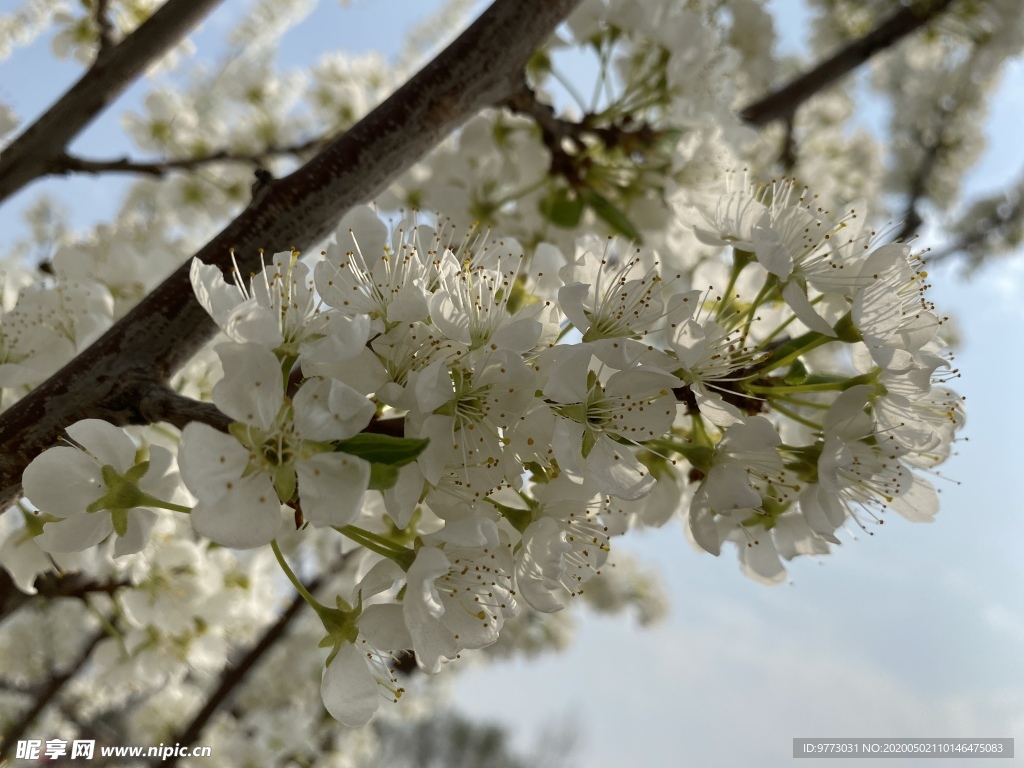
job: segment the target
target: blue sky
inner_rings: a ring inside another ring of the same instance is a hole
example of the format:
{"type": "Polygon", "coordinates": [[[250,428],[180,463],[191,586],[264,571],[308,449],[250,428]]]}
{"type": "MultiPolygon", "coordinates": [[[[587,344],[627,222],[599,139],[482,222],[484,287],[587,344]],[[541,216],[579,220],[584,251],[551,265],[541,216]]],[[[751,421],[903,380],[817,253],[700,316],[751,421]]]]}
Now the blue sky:
{"type": "MultiPolygon", "coordinates": [[[[875,536],[847,542],[828,559],[792,563],[790,584],[768,589],[743,578],[729,552],[718,559],[691,550],[677,524],[623,542],[636,557],[659,570],[672,603],[669,616],[655,628],[639,629],[631,619],[582,616],[577,641],[569,653],[468,669],[454,682],[454,705],[468,713],[505,722],[521,733],[524,744],[563,722],[577,730],[579,764],[599,768],[627,765],[789,766],[792,737],[1024,736],[1024,598],[1021,548],[1024,538],[1019,487],[1024,429],[1016,388],[1024,372],[1024,262],[1019,257],[990,264],[968,282],[955,275],[953,264],[935,269],[932,297],[943,311],[956,315],[964,342],[956,360],[964,375],[955,385],[967,398],[969,439],[941,473],[960,482],[935,481],[942,489],[942,511],[932,525],[913,525],[894,517],[875,536]]],[[[345,9],[333,0],[323,0],[317,13],[287,36],[288,60],[308,61],[327,49],[393,52],[407,26],[424,13],[427,4],[410,0],[362,0],[345,9]]],[[[989,150],[969,175],[967,187],[971,194],[1007,183],[1024,164],[1018,128],[1024,109],[1024,67],[1013,64],[988,121],[989,150]]],[[[0,94],[28,120],[78,75],[75,64],[56,62],[39,45],[0,64],[0,94]]],[[[44,188],[65,200],[79,227],[115,211],[123,184],[84,178],[35,185],[0,210],[0,231],[18,232],[18,212],[44,188]]],[[[120,150],[116,113],[140,100],[137,87],[74,145],[93,156],[116,156],[120,150]]],[[[786,50],[800,50],[807,23],[797,0],[775,0],[786,50]]],[[[230,0],[194,39],[202,52],[215,42],[245,2],[230,0]]],[[[881,111],[868,104],[862,116],[867,126],[879,126],[881,111]]],[[[820,764],[840,768],[844,760],[820,764]]]]}

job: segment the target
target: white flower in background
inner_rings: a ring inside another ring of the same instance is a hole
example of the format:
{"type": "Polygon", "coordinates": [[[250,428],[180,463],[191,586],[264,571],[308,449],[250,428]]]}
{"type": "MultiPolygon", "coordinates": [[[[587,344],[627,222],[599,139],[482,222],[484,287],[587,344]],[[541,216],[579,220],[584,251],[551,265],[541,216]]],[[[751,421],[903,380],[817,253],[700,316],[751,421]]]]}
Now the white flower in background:
{"type": "Polygon", "coordinates": [[[407,574],[407,587],[403,601],[404,615],[419,667],[432,674],[439,671],[443,661],[455,659],[462,650],[482,648],[495,642],[506,618],[517,615],[519,608],[511,592],[513,560],[510,544],[503,540],[494,521],[483,517],[472,517],[447,524],[443,530],[424,537],[424,542],[407,574]]]}
{"type": "Polygon", "coordinates": [[[25,470],[23,481],[26,496],[42,511],[62,520],[45,524],[43,533],[34,539],[39,547],[47,552],[75,552],[94,546],[115,532],[114,556],[134,554],[145,547],[157,516],[156,508],[177,497],[179,483],[173,455],[166,449],[156,446],[149,448],[149,460],[140,460],[137,445],[125,431],[103,421],[88,418],[66,428],[67,433],[80,448],[60,446],[49,449],[34,459],[25,470]]]}
{"type": "Polygon", "coordinates": [[[342,526],[350,523],[358,516],[369,479],[370,465],[361,458],[333,451],[330,442],[354,436],[368,424],[375,410],[371,401],[340,382],[316,378],[305,382],[290,402],[285,398],[281,367],[274,353],[258,344],[224,344],[218,347],[226,375],[213,390],[214,403],[237,423],[230,436],[201,423],[186,425],[179,456],[184,482],[200,501],[190,515],[197,532],[223,545],[240,548],[258,547],[276,538],[282,523],[280,503],[290,501],[298,488],[304,517],[314,526],[342,526]]]}

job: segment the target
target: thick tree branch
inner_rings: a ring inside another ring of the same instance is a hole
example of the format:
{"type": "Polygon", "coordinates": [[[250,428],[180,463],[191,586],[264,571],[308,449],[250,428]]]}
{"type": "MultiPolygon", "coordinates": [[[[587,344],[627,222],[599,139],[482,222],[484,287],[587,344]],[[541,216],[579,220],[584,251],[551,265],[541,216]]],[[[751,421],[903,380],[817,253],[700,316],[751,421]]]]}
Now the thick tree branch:
{"type": "MultiPolygon", "coordinates": [[[[500,104],[514,91],[528,58],[580,0],[497,0],[467,31],[379,107],[294,173],[271,183],[265,199],[249,207],[195,255],[230,275],[232,247],[242,273],[260,269],[260,247],[271,253],[313,246],[327,236],[349,207],[369,199],[449,133],[484,107],[500,104]]],[[[55,441],[64,427],[82,418],[101,418],[119,424],[143,422],[138,399],[146,383],[167,381],[217,329],[194,297],[189,277],[190,259],[81,355],[0,416],[0,443],[6,447],[0,459],[0,509],[20,495],[21,475],[32,458],[55,441]]]]}
{"type": "Polygon", "coordinates": [[[209,425],[222,432],[227,432],[229,427],[234,420],[218,409],[214,404],[200,401],[181,395],[165,385],[153,384],[142,393],[139,403],[139,412],[145,423],[166,422],[182,430],[190,422],[199,422],[209,425]]]}
{"type": "Polygon", "coordinates": [[[46,173],[53,175],[68,175],[74,173],[98,174],[105,173],[128,173],[161,178],[174,171],[189,171],[209,165],[221,163],[238,163],[262,167],[273,157],[296,156],[321,149],[330,140],[325,137],[318,137],[302,143],[286,147],[269,146],[259,151],[246,153],[227,150],[219,150],[202,156],[152,161],[140,161],[125,157],[109,160],[83,158],[66,153],[62,153],[54,159],[46,173]]]}
{"type": "Polygon", "coordinates": [[[739,114],[747,122],[755,126],[763,126],[777,119],[785,118],[793,114],[804,101],[848,74],[872,57],[919,29],[945,10],[955,0],[930,0],[903,6],[864,36],[851,42],[807,72],[770,94],[742,109],[739,114]]]}
{"type": "Polygon", "coordinates": [[[135,79],[187,34],[220,0],[168,0],[165,4],[131,34],[99,57],[91,68],[52,106],[9,145],[0,156],[0,203],[37,178],[47,173],[53,162],[96,115],[130,86],[135,79]]]}
{"type": "Polygon", "coordinates": [[[84,665],[95,648],[107,635],[106,629],[101,629],[86,642],[77,659],[70,664],[67,672],[53,676],[40,692],[31,706],[24,714],[0,735],[0,764],[6,764],[5,760],[9,757],[17,741],[23,737],[26,731],[47,706],[55,699],[63,688],[84,665]]]}

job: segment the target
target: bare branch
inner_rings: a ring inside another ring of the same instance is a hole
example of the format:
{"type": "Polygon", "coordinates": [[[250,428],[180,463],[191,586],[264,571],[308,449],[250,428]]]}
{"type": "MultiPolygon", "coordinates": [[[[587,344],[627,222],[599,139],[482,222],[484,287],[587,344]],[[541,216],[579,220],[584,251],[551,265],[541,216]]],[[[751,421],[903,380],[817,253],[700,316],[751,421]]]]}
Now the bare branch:
{"type": "MultiPolygon", "coordinates": [[[[270,182],[266,198],[250,206],[195,255],[208,264],[215,264],[230,275],[232,247],[242,273],[260,269],[260,247],[271,253],[312,246],[326,237],[349,207],[369,199],[449,133],[484,107],[500,104],[513,92],[529,57],[580,0],[497,0],[466,32],[379,107],[290,176],[270,182]]],[[[100,418],[119,424],[143,422],[138,396],[154,381],[165,382],[216,332],[216,327],[194,297],[189,277],[190,259],[82,354],[0,416],[0,442],[7,447],[0,459],[0,507],[11,504],[21,492],[21,475],[31,459],[56,441],[64,427],[82,418],[100,418]]]]}
{"type": "Polygon", "coordinates": [[[940,158],[944,143],[937,139],[925,146],[925,151],[915,170],[909,186],[907,206],[903,218],[903,223],[900,229],[893,238],[894,242],[906,242],[913,237],[923,222],[919,209],[920,202],[924,196],[930,176],[940,158]]]}
{"type": "Polygon", "coordinates": [[[112,594],[128,584],[120,580],[109,580],[98,581],[79,573],[68,573],[64,574],[50,573],[40,575],[33,585],[37,591],[37,595],[29,595],[19,590],[5,569],[0,569],[0,622],[27,603],[40,598],[52,599],[69,597],[83,599],[91,594],[99,593],[112,594]]]}
{"type": "Polygon", "coordinates": [[[806,100],[851,72],[875,55],[916,31],[945,10],[954,0],[931,0],[927,2],[904,5],[865,36],[851,42],[807,72],[767,96],[746,106],[739,113],[742,119],[754,126],[763,126],[775,120],[788,117],[806,100]]]}
{"type": "Polygon", "coordinates": [[[52,676],[46,686],[42,689],[29,709],[16,721],[0,735],[0,764],[5,764],[5,759],[9,757],[13,746],[25,733],[35,720],[58,695],[62,689],[84,665],[95,648],[107,635],[106,629],[101,629],[86,642],[77,659],[70,664],[67,672],[52,676]]]}
{"type": "Polygon", "coordinates": [[[109,104],[129,87],[133,81],[191,30],[220,0],[167,0],[164,5],[130,35],[97,59],[93,66],[48,110],[14,140],[0,155],[0,203],[37,178],[47,173],[55,158],[59,157],[74,138],[109,104]]]}
{"type": "MultiPolygon", "coordinates": [[[[976,205],[968,211],[967,217],[974,214],[970,227],[960,233],[956,240],[927,253],[928,264],[959,254],[965,254],[968,258],[968,266],[972,268],[977,267],[988,254],[1016,246],[1020,241],[1020,233],[1024,225],[1024,194],[1019,183],[1016,188],[1007,191],[1000,204],[976,205]],[[1003,241],[1002,248],[999,241],[1003,241]]],[[[961,221],[966,220],[966,215],[961,221]]]]}
{"type": "Polygon", "coordinates": [[[114,45],[114,28],[109,16],[109,0],[96,0],[95,12],[95,19],[98,29],[98,43],[97,60],[103,57],[111,50],[114,45]]]}
{"type": "Polygon", "coordinates": [[[209,165],[221,163],[237,163],[263,167],[272,157],[297,156],[321,149],[330,139],[326,137],[318,137],[302,143],[286,147],[269,146],[259,151],[246,153],[223,149],[200,156],[152,161],[140,161],[125,157],[109,160],[82,158],[64,152],[56,157],[45,173],[52,175],[68,175],[74,173],[100,174],[105,173],[128,173],[158,177],[163,177],[174,171],[189,171],[209,165]]]}
{"type": "Polygon", "coordinates": [[[199,422],[209,425],[222,432],[227,432],[233,420],[211,403],[199,401],[182,395],[162,384],[155,384],[145,389],[139,398],[139,412],[145,423],[166,422],[182,430],[190,422],[199,422]]]}

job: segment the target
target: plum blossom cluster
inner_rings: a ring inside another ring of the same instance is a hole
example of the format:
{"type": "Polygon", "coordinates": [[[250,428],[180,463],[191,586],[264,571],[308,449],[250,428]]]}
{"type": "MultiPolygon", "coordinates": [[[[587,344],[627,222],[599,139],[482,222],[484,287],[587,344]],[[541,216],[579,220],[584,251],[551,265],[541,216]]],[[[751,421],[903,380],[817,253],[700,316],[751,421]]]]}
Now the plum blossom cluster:
{"type": "Polygon", "coordinates": [[[275,254],[257,274],[226,278],[218,268],[194,261],[191,275],[197,297],[224,334],[215,349],[224,370],[211,399],[230,424],[192,422],[183,429],[177,451],[139,449],[124,432],[99,421],[80,422],[67,430],[74,444],[42,453],[24,475],[26,495],[46,516],[34,544],[45,552],[69,552],[114,537],[116,556],[142,550],[158,509],[189,514],[195,533],[225,548],[271,548],[284,572],[321,618],[328,655],[320,686],[325,707],[340,722],[357,727],[403,693],[394,661],[410,651],[422,670],[433,674],[466,651],[490,646],[520,611],[559,612],[603,568],[616,536],[679,517],[694,545],[715,555],[734,544],[744,572],[767,584],[785,579],[783,559],[828,553],[843,526],[872,527],[891,509],[913,521],[929,521],[937,511],[937,491],[921,474],[945,460],[965,417],[961,399],[945,383],[955,375],[940,336],[944,320],[927,300],[924,264],[905,244],[878,244],[859,202],[834,213],[791,180],[766,185],[737,184],[713,204],[690,215],[697,239],[727,252],[720,284],[709,287],[666,269],[660,254],[614,241],[581,240],[569,255],[543,244],[531,255],[515,240],[472,234],[458,240],[446,226],[388,226],[368,207],[349,212],[322,257],[308,264],[296,252],[275,254]],[[316,531],[345,540],[364,560],[360,578],[330,606],[321,604],[296,577],[278,540],[316,531]]]}

